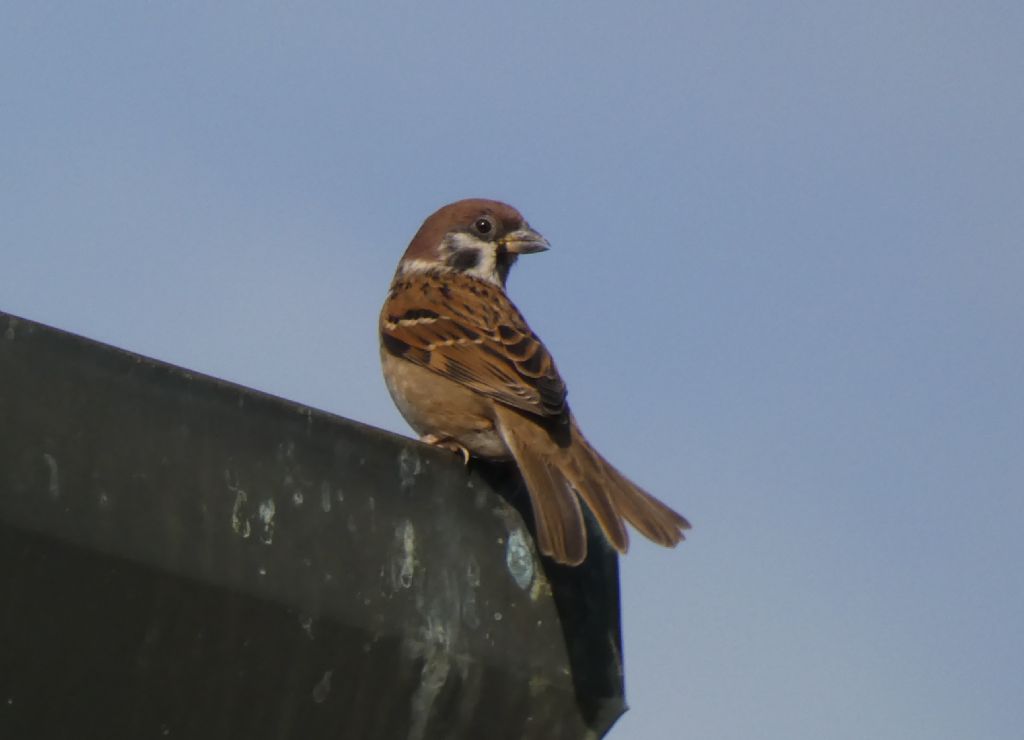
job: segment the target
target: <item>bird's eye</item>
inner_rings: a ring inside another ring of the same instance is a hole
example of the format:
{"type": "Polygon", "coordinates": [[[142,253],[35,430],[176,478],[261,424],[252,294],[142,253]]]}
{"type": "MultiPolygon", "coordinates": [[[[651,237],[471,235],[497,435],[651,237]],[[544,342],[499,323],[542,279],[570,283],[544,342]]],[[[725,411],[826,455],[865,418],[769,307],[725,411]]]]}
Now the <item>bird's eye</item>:
{"type": "Polygon", "coordinates": [[[482,236],[491,236],[495,230],[495,221],[489,216],[481,216],[474,221],[473,228],[476,233],[482,236]]]}

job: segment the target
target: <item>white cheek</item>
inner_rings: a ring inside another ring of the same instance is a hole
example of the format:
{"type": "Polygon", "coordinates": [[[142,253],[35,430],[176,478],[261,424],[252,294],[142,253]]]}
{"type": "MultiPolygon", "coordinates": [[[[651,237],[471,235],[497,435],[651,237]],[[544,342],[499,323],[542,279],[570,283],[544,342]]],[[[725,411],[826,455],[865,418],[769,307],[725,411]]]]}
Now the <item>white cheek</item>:
{"type": "Polygon", "coordinates": [[[465,272],[493,283],[500,284],[500,277],[497,271],[497,264],[496,250],[492,247],[481,252],[481,258],[479,263],[473,268],[465,272]]]}
{"type": "Polygon", "coordinates": [[[406,274],[423,273],[433,271],[438,268],[438,262],[433,260],[418,259],[404,260],[399,266],[400,274],[406,274]]]}
{"type": "Polygon", "coordinates": [[[498,285],[502,285],[500,276],[497,269],[497,244],[480,240],[468,234],[458,233],[451,236],[453,246],[457,249],[469,248],[477,250],[480,255],[480,259],[476,266],[468,270],[464,273],[498,285]]]}

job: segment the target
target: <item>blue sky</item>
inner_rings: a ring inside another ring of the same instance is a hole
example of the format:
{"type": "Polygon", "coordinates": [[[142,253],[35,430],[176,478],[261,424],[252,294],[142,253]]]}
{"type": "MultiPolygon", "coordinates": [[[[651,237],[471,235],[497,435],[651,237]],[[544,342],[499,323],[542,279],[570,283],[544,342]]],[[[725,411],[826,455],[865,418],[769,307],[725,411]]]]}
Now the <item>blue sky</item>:
{"type": "Polygon", "coordinates": [[[396,261],[424,217],[445,202],[467,196],[496,197],[517,206],[554,247],[520,262],[510,281],[511,295],[556,356],[577,416],[590,439],[624,471],[692,519],[693,536],[674,553],[637,541],[621,565],[629,712],[609,735],[615,739],[1016,738],[1024,719],[1024,242],[1024,7],[1019,3],[539,3],[94,3],[6,6],[0,41],[0,309],[406,434],[378,375],[376,316],[396,261]]]}

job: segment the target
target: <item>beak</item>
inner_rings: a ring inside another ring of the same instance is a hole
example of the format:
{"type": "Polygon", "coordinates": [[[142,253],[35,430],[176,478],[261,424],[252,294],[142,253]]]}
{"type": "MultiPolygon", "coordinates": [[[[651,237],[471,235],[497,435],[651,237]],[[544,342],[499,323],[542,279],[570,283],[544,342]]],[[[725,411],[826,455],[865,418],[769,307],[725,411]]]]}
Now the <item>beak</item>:
{"type": "Polygon", "coordinates": [[[548,242],[543,236],[527,227],[508,233],[499,243],[509,252],[516,255],[542,252],[551,248],[548,242]]]}

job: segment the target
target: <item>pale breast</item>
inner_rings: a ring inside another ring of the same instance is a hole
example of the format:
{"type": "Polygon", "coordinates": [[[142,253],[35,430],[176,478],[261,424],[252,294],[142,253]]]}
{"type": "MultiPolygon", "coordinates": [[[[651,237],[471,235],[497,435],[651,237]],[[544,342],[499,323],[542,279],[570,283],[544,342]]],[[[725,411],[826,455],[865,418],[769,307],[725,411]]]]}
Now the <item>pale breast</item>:
{"type": "Polygon", "coordinates": [[[454,440],[478,456],[495,459],[506,459],[512,456],[494,426],[493,401],[463,386],[436,373],[390,354],[382,348],[381,357],[385,380],[389,391],[400,413],[419,435],[433,435],[454,440]]]}

